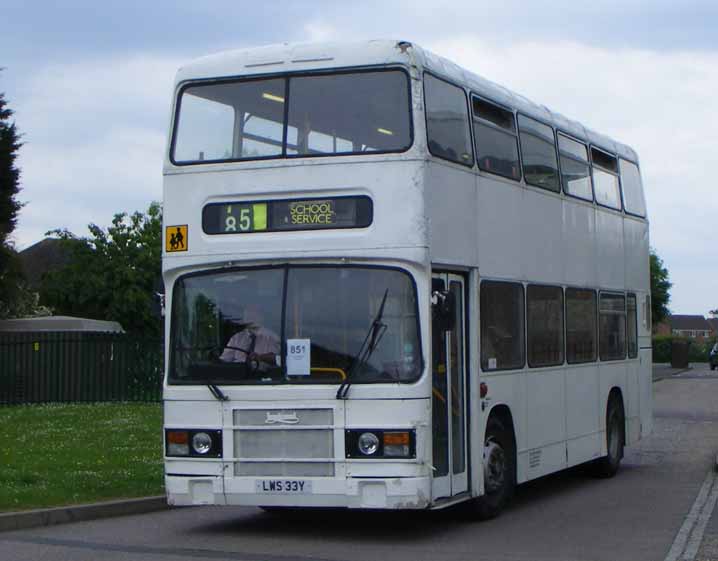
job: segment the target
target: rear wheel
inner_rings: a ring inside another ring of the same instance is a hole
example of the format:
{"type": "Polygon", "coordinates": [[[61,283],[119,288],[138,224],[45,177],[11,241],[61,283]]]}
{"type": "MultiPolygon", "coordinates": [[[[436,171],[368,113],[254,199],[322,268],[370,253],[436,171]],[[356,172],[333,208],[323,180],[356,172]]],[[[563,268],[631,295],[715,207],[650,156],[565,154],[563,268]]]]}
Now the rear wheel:
{"type": "Polygon", "coordinates": [[[604,478],[609,478],[614,476],[617,472],[624,454],[625,436],[625,424],[623,406],[621,399],[614,395],[609,400],[607,409],[606,428],[607,455],[595,461],[592,465],[593,474],[597,477],[604,478]]]}
{"type": "Polygon", "coordinates": [[[472,514],[479,519],[484,520],[496,517],[506,505],[513,495],[516,483],[515,454],[514,441],[510,430],[497,416],[493,416],[488,419],[485,438],[483,459],[484,479],[484,495],[470,501],[472,514]]]}

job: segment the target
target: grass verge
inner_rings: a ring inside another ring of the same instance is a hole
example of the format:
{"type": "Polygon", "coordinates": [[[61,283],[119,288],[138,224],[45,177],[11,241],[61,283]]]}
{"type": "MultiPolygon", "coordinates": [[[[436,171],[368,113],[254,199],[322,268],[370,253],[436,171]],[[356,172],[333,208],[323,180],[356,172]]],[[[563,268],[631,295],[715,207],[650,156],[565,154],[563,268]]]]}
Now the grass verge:
{"type": "Polygon", "coordinates": [[[0,407],[0,431],[3,436],[0,448],[0,512],[163,494],[162,404],[94,403],[90,404],[55,404],[0,407]]]}

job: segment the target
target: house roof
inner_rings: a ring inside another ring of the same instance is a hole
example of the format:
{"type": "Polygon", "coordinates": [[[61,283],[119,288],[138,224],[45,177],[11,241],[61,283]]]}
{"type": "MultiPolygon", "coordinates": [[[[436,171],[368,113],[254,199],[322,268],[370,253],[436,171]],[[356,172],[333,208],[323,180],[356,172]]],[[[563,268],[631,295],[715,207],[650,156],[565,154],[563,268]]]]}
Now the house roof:
{"type": "Polygon", "coordinates": [[[714,318],[710,319],[707,319],[707,323],[711,326],[712,330],[717,334],[718,334],[718,318],[714,318]]]}
{"type": "Polygon", "coordinates": [[[671,315],[669,319],[672,330],[703,330],[707,331],[711,329],[711,327],[705,317],[701,315],[671,315]]]}
{"type": "Polygon", "coordinates": [[[0,332],[6,331],[19,332],[55,331],[92,332],[124,332],[122,326],[117,322],[65,316],[45,316],[47,317],[24,318],[20,319],[0,320],[0,332]]]}
{"type": "Polygon", "coordinates": [[[70,259],[70,255],[67,248],[60,239],[54,238],[46,238],[19,252],[18,254],[25,277],[30,287],[36,290],[39,288],[42,277],[45,273],[51,270],[57,269],[69,263],[70,259]]]}

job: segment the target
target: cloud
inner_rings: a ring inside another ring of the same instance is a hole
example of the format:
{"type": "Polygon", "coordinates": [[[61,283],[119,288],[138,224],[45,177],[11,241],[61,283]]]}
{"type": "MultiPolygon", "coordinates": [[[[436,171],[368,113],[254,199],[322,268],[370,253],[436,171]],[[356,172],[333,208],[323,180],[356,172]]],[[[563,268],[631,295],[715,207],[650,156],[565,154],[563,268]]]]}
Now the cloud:
{"type": "Polygon", "coordinates": [[[22,190],[20,198],[27,203],[21,213],[15,236],[16,243],[21,248],[37,241],[50,229],[67,228],[79,235],[85,235],[88,222],[108,225],[114,213],[146,209],[150,201],[161,199],[161,171],[174,75],[181,61],[169,57],[133,56],[128,58],[116,57],[45,67],[17,86],[19,102],[14,105],[16,119],[25,143],[20,152],[19,165],[22,171],[22,190]]]}
{"type": "Polygon", "coordinates": [[[715,274],[706,274],[706,260],[714,261],[718,215],[718,199],[715,195],[712,164],[718,139],[718,73],[718,52],[660,52],[642,49],[615,49],[585,45],[574,42],[535,42],[488,43],[472,35],[428,43],[426,47],[453,60],[465,68],[506,86],[512,90],[633,147],[639,154],[651,223],[651,242],[664,260],[674,278],[672,306],[677,313],[702,313],[718,304],[718,281],[715,274]]]}
{"type": "Polygon", "coordinates": [[[342,37],[337,28],[324,21],[317,20],[305,24],[303,28],[306,42],[314,42],[333,41],[342,37]]]}

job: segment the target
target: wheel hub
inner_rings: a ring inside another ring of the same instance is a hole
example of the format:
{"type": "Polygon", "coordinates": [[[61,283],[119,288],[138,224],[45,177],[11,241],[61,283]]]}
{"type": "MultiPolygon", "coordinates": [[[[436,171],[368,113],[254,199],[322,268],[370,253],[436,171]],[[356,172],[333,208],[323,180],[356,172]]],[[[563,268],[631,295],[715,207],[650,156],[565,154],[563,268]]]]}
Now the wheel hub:
{"type": "Polygon", "coordinates": [[[485,443],[484,454],[484,485],[487,492],[493,492],[501,488],[504,484],[506,457],[504,450],[499,443],[493,440],[489,440],[485,443]]]}

